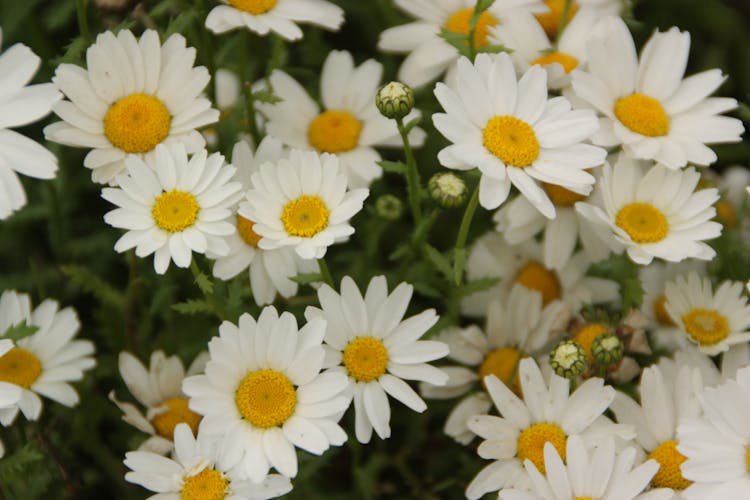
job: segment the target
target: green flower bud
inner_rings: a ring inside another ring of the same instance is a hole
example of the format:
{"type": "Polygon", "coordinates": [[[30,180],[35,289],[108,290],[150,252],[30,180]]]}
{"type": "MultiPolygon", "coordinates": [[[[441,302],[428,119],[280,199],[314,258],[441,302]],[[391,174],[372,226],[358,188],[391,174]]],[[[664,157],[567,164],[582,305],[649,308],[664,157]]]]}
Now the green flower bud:
{"type": "Polygon", "coordinates": [[[376,105],[383,116],[393,119],[400,119],[406,116],[414,108],[414,95],[412,89],[408,86],[399,82],[390,82],[379,89],[376,95],[376,105]]]}
{"type": "Polygon", "coordinates": [[[596,363],[601,366],[606,366],[618,362],[623,358],[624,352],[624,346],[622,341],[615,334],[609,333],[600,335],[592,342],[591,353],[596,363]]]}
{"type": "Polygon", "coordinates": [[[444,172],[433,175],[428,182],[428,190],[433,200],[439,205],[444,208],[450,208],[462,205],[466,201],[468,190],[466,184],[461,178],[454,174],[449,172],[444,172]]]}
{"type": "Polygon", "coordinates": [[[384,194],[377,199],[375,203],[376,214],[383,219],[391,221],[394,221],[399,219],[403,213],[404,206],[401,200],[392,194],[384,194]]]}
{"type": "Polygon", "coordinates": [[[582,374],[587,365],[587,360],[586,353],[580,343],[570,340],[563,340],[550,352],[549,359],[551,367],[556,374],[564,378],[573,379],[582,374]]]}

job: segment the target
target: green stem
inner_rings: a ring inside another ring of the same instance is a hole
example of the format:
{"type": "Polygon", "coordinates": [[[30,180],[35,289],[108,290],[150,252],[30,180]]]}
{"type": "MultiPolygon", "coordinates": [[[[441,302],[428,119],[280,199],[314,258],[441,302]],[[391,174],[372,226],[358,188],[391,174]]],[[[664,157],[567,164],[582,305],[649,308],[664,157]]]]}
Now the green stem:
{"type": "Polygon", "coordinates": [[[456,242],[455,247],[458,250],[465,248],[465,246],[472,220],[478,204],[479,189],[479,185],[478,183],[469,201],[465,210],[459,230],[456,242]]]}
{"type": "Polygon", "coordinates": [[[572,3],[572,0],[565,0],[564,6],[558,27],[554,46],[557,48],[563,32],[567,25],[571,7],[572,3]]]}
{"type": "Polygon", "coordinates": [[[262,139],[262,137],[257,123],[256,116],[255,99],[253,95],[252,85],[248,82],[245,86],[246,104],[246,108],[249,131],[253,139],[256,150],[262,139]]]}
{"type": "MultiPolygon", "coordinates": [[[[208,293],[199,286],[206,300],[213,310],[217,317],[222,320],[228,319],[227,318],[226,312],[221,303],[217,299],[215,293],[208,293]]],[[[206,276],[199,268],[195,258],[191,258],[190,268],[195,280],[196,284],[200,278],[206,276]]]]}
{"type": "Polygon", "coordinates": [[[409,201],[411,210],[415,225],[419,224],[421,220],[421,209],[419,197],[420,189],[420,180],[416,162],[408,137],[408,133],[405,128],[402,118],[397,118],[396,122],[399,133],[401,137],[405,152],[407,167],[406,176],[409,201]]]}
{"type": "Polygon", "coordinates": [[[335,288],[331,273],[326,262],[324,258],[318,258],[317,261],[319,265],[320,271],[321,276],[325,283],[334,288],[335,288]]]}
{"type": "Polygon", "coordinates": [[[87,12],[86,14],[88,0],[76,0],[77,19],[80,33],[85,40],[90,40],[90,33],[88,25],[87,16],[87,12]]]}

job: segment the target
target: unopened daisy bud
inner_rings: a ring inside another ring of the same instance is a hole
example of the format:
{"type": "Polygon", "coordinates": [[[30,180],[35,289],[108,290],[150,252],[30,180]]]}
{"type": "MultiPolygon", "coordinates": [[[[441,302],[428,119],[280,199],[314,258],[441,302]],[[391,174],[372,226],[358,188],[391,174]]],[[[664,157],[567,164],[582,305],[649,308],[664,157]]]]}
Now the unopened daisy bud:
{"type": "Polygon", "coordinates": [[[391,194],[386,194],[381,196],[376,200],[375,205],[376,212],[378,216],[385,220],[394,221],[399,219],[403,213],[403,202],[395,196],[391,194]]]}
{"type": "Polygon", "coordinates": [[[390,82],[379,89],[376,95],[376,105],[383,116],[393,119],[400,119],[406,116],[414,107],[414,95],[412,89],[408,86],[399,82],[390,82]]]}
{"type": "Polygon", "coordinates": [[[451,208],[463,204],[466,200],[468,190],[464,181],[455,174],[447,172],[444,172],[433,175],[428,182],[428,189],[433,200],[439,205],[444,208],[451,208]]]}
{"type": "Polygon", "coordinates": [[[564,340],[559,343],[550,353],[549,359],[551,367],[557,375],[568,379],[572,379],[580,375],[585,370],[587,363],[586,354],[580,343],[570,340],[564,340]]]}
{"type": "Polygon", "coordinates": [[[596,363],[601,366],[606,366],[618,362],[623,358],[624,352],[624,346],[621,340],[614,334],[609,333],[607,334],[600,335],[593,341],[591,349],[592,355],[596,363]]]}

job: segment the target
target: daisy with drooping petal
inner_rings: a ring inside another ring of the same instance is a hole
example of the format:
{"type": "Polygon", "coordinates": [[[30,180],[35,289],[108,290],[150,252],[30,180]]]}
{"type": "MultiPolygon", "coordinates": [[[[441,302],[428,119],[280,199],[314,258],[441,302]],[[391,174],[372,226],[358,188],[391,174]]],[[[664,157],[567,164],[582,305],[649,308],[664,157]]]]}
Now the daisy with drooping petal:
{"type": "Polygon", "coordinates": [[[158,494],[148,498],[155,500],[263,500],[277,497],[285,494],[292,490],[292,486],[288,478],[275,474],[267,476],[262,482],[255,483],[242,477],[234,470],[227,468],[222,457],[219,455],[215,440],[201,433],[195,438],[189,425],[182,423],[175,427],[174,434],[175,453],[173,458],[167,458],[157,454],[145,451],[135,451],[126,453],[124,464],[130,469],[125,476],[126,481],[137,484],[158,494]]]}
{"type": "MultiPolygon", "coordinates": [[[[39,120],[50,113],[54,104],[63,97],[51,83],[28,85],[41,64],[41,59],[25,45],[19,43],[12,46],[0,55],[0,137],[0,221],[26,204],[26,194],[18,178],[17,173],[40,179],[50,179],[55,177],[58,166],[56,157],[42,145],[10,129],[12,127],[20,127],[39,120]]],[[[0,46],[2,42],[2,32],[0,28],[0,46]]]]}
{"type": "Polygon", "coordinates": [[[315,25],[331,31],[338,31],[344,20],[344,12],[341,8],[330,2],[322,0],[222,0],[223,5],[216,6],[209,13],[205,22],[206,28],[217,34],[222,34],[235,29],[244,27],[259,35],[264,36],[272,32],[288,40],[292,41],[301,39],[303,35],[302,31],[295,23],[302,23],[315,25]]]}
{"type": "Polygon", "coordinates": [[[28,295],[6,290],[0,297],[0,336],[6,335],[8,327],[23,323],[38,328],[34,333],[17,341],[15,346],[0,357],[0,424],[6,426],[13,422],[20,410],[28,420],[38,420],[42,409],[40,395],[66,406],[73,407],[79,402],[79,397],[69,382],[81,380],[85,371],[95,367],[94,344],[87,340],[72,340],[81,326],[76,313],[71,307],[60,310],[57,301],[49,299],[44,301],[32,311],[28,295]],[[21,392],[16,404],[2,405],[16,396],[20,388],[21,392]]]}
{"type": "Polygon", "coordinates": [[[689,163],[705,166],[715,162],[718,156],[705,144],[739,142],[744,129],[741,120],[719,115],[737,107],[736,99],[708,97],[721,85],[725,78],[719,69],[705,71],[683,79],[689,53],[690,35],[675,28],[663,33],[657,31],[642,49],[639,60],[632,37],[621,18],[611,17],[600,22],[588,43],[588,71],[575,70],[572,74],[572,86],[576,95],[604,115],[600,129],[593,138],[594,143],[607,147],[621,145],[628,155],[635,158],[653,160],[672,169],[684,167],[689,163]]]}
{"type": "Polygon", "coordinates": [[[135,154],[152,160],[156,145],[180,143],[191,153],[195,153],[205,146],[205,139],[196,129],[219,120],[219,113],[201,93],[211,78],[205,67],[193,67],[197,50],[186,46],[186,39],[180,34],[171,35],[161,46],[156,30],[146,30],[138,41],[129,30],[121,30],[116,36],[110,31],[99,34],[86,53],[87,69],[71,64],[62,64],[57,69],[53,81],[68,99],[55,104],[53,110],[62,120],[46,127],[44,133],[48,140],[75,147],[92,148],[84,160],[84,166],[92,170],[92,181],[100,183],[111,183],[125,168],[124,160],[128,154],[135,154]]]}
{"type": "MultiPolygon", "coordinates": [[[[355,67],[351,53],[344,51],[331,51],[324,64],[321,73],[320,87],[323,109],[308,95],[303,87],[287,74],[279,70],[273,72],[269,80],[274,93],[282,100],[276,104],[258,103],[258,110],[267,117],[266,129],[269,134],[280,139],[290,147],[303,150],[312,149],[318,152],[335,154],[339,157],[342,170],[347,174],[349,186],[355,188],[368,187],[373,180],[382,176],[382,168],[376,163],[382,159],[375,147],[401,147],[402,143],[395,121],[382,116],[376,107],[375,98],[381,79],[383,68],[379,62],[371,59],[355,67]]],[[[425,132],[416,126],[411,130],[409,137],[411,146],[421,146],[425,138],[425,132]]],[[[404,117],[405,123],[419,115],[417,110],[404,117]]]]}
{"type": "Polygon", "coordinates": [[[105,214],[104,219],[110,226],[128,230],[115,244],[115,250],[120,253],[133,248],[138,258],[154,254],[154,267],[157,273],[164,274],[172,260],[179,267],[189,267],[193,252],[202,253],[209,251],[216,255],[226,255],[230,249],[222,237],[235,232],[235,226],[226,220],[231,214],[230,207],[240,199],[241,183],[230,181],[236,169],[224,163],[224,157],[217,152],[207,157],[207,150],[201,150],[189,159],[183,144],[157,145],[154,154],[141,158],[133,154],[124,161],[128,172],[117,177],[118,188],[103,188],[102,197],[119,207],[105,214]]]}
{"type": "Polygon", "coordinates": [[[366,188],[347,190],[347,178],[340,168],[340,162],[337,156],[329,154],[320,155],[312,151],[291,150],[288,158],[281,158],[276,164],[266,162],[252,176],[252,188],[246,192],[246,200],[240,206],[238,214],[254,223],[253,230],[261,238],[257,245],[264,250],[272,250],[284,247],[292,247],[302,259],[322,258],[326,254],[327,247],[337,242],[346,241],[354,231],[348,220],[362,209],[364,199],[370,194],[366,188]]]}
{"type": "Polygon", "coordinates": [[[326,372],[340,374],[348,378],[347,392],[353,398],[355,414],[355,433],[359,442],[366,443],[370,441],[373,429],[382,440],[390,437],[390,406],[387,395],[396,399],[414,411],[423,412],[428,406],[404,380],[417,380],[443,386],[449,377],[445,372],[427,363],[448,355],[448,346],[442,342],[419,340],[438,320],[434,309],[429,309],[403,320],[413,292],[413,286],[402,282],[389,295],[385,276],[379,276],[372,278],[363,297],[353,280],[346,275],[342,280],[340,295],[326,284],[317,291],[321,309],[309,306],[304,313],[309,322],[323,317],[328,325],[325,338],[326,365],[333,367],[326,372]]]}
{"type": "Polygon", "coordinates": [[[484,208],[495,209],[506,200],[512,183],[546,218],[555,218],[555,208],[540,182],[562,187],[580,194],[589,194],[596,179],[585,170],[605,163],[606,150],[584,143],[597,129],[597,119],[590,110],[572,110],[569,101],[563,97],[547,98],[547,74],[541,67],[531,66],[518,81],[509,54],[502,53],[497,55],[479,54],[474,65],[466,57],[459,60],[455,89],[441,83],[437,83],[434,93],[446,112],[433,114],[434,126],[453,144],[441,150],[437,157],[442,165],[451,169],[466,170],[478,167],[482,174],[479,186],[479,202],[484,208]]]}
{"type": "Polygon", "coordinates": [[[704,189],[695,191],[701,176],[694,168],[672,171],[660,165],[648,164],[631,159],[621,153],[613,168],[607,163],[597,187],[601,192],[602,207],[585,202],[576,202],[576,209],[591,222],[609,230],[614,240],[627,249],[628,256],[636,263],[646,265],[656,257],[669,261],[678,262],[687,258],[710,260],[715,256],[715,251],[703,241],[718,237],[721,232],[721,225],[711,220],[717,212],[712,204],[720,198],[716,189],[704,189]]]}
{"type": "Polygon", "coordinates": [[[190,398],[190,409],[204,416],[198,431],[220,439],[220,456],[224,457],[227,467],[236,467],[239,473],[258,483],[266,477],[271,466],[286,477],[296,477],[298,465],[295,447],[319,456],[332,445],[338,446],[346,442],[346,434],[337,423],[348,404],[348,398],[341,394],[347,385],[347,378],[341,373],[320,373],[325,353],[321,344],[326,331],[326,322],[321,319],[312,320],[299,330],[294,316],[287,311],[279,315],[273,306],[263,308],[257,321],[247,313],[240,316],[238,325],[226,321],[221,324],[218,335],[209,342],[210,359],[206,365],[205,374],[185,378],[182,389],[190,398]]]}

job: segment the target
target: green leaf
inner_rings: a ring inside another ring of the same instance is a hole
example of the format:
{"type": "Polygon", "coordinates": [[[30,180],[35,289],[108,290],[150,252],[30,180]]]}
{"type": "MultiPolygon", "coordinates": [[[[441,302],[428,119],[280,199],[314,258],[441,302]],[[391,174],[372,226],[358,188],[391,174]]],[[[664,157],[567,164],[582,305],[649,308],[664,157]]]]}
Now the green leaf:
{"type": "Polygon", "coordinates": [[[213,308],[205,300],[199,300],[191,299],[184,302],[173,304],[172,309],[182,314],[186,314],[190,315],[202,313],[209,314],[213,314],[213,308]]]}
{"type": "Polygon", "coordinates": [[[376,162],[382,167],[385,172],[391,173],[395,173],[405,175],[407,170],[407,166],[405,163],[396,161],[397,162],[384,160],[376,162]]]}
{"type": "Polygon", "coordinates": [[[188,10],[179,14],[178,16],[171,20],[165,32],[164,37],[165,39],[175,33],[184,33],[195,20],[197,15],[196,11],[192,10],[188,10]]]}
{"type": "Polygon", "coordinates": [[[71,282],[76,286],[95,297],[102,303],[119,309],[123,308],[125,298],[123,293],[113,287],[107,282],[96,275],[90,270],[84,266],[76,265],[68,265],[61,268],[62,272],[69,277],[71,282]]]}
{"type": "Polygon", "coordinates": [[[638,307],[642,304],[644,292],[641,281],[637,276],[633,277],[629,277],[621,282],[622,307],[624,313],[630,310],[638,307]]]}
{"type": "Polygon", "coordinates": [[[25,320],[18,324],[10,326],[1,337],[2,338],[13,340],[14,342],[31,335],[35,333],[39,328],[38,326],[34,325],[27,325],[25,320]]]}
{"type": "Polygon", "coordinates": [[[272,91],[265,89],[259,90],[252,93],[252,97],[253,101],[262,103],[275,104],[283,101],[283,99],[276,95],[272,91]]]}
{"type": "Polygon", "coordinates": [[[467,253],[465,248],[456,248],[454,255],[454,274],[453,278],[456,285],[460,285],[463,274],[467,257],[467,253]]]}
{"type": "Polygon", "coordinates": [[[423,248],[427,257],[437,270],[439,270],[449,282],[453,274],[453,270],[448,259],[436,249],[429,244],[425,244],[423,248]]]}
{"type": "Polygon", "coordinates": [[[477,53],[493,53],[493,54],[505,52],[510,54],[514,51],[506,46],[500,45],[487,45],[477,48],[477,53]]]}
{"type": "Polygon", "coordinates": [[[495,2],[495,0],[479,0],[476,5],[475,9],[475,13],[480,14],[490,8],[495,2]]]}
{"type": "Polygon", "coordinates": [[[293,281],[301,285],[307,285],[316,282],[320,282],[324,281],[320,273],[302,273],[290,278],[293,281]]]}
{"type": "Polygon", "coordinates": [[[199,270],[195,275],[194,281],[198,286],[203,293],[207,295],[213,294],[214,289],[214,285],[212,280],[206,274],[199,270]]]}
{"type": "Polygon", "coordinates": [[[500,278],[494,277],[489,278],[483,278],[472,281],[466,284],[460,288],[459,292],[461,296],[467,296],[490,288],[497,284],[500,278]]]}
{"type": "Polygon", "coordinates": [[[443,28],[440,33],[439,36],[443,38],[448,43],[454,47],[460,54],[466,57],[471,57],[469,49],[469,39],[468,35],[453,32],[443,28]]]}

